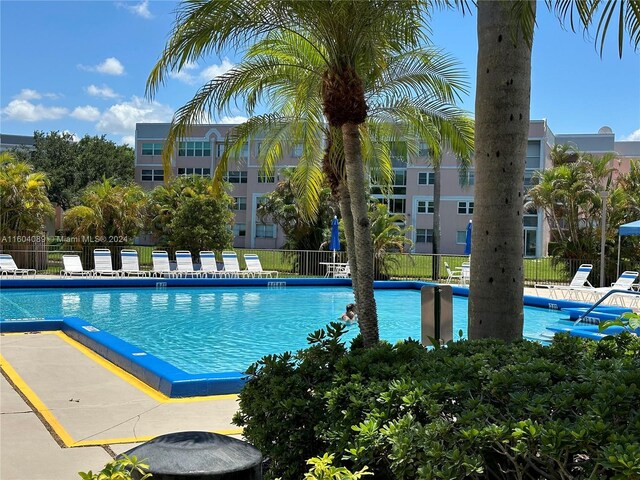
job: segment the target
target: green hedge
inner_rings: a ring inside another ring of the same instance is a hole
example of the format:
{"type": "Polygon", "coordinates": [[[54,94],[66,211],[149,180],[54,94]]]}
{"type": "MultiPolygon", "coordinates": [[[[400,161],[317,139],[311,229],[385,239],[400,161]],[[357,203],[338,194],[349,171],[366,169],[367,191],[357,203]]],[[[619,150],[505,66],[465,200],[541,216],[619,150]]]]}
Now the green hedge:
{"type": "Polygon", "coordinates": [[[233,421],[244,428],[244,435],[271,460],[265,478],[299,479],[304,477],[306,459],[334,453],[345,467],[357,470],[367,466],[378,479],[513,479],[576,479],[591,478],[640,479],[640,340],[627,334],[599,343],[561,335],[548,347],[524,340],[508,345],[495,341],[463,341],[450,344],[447,348],[428,351],[412,340],[394,346],[384,343],[372,349],[346,348],[340,339],[344,326],[334,324],[310,336],[311,347],[296,353],[265,357],[249,369],[253,377],[240,394],[240,409],[233,421]]]}

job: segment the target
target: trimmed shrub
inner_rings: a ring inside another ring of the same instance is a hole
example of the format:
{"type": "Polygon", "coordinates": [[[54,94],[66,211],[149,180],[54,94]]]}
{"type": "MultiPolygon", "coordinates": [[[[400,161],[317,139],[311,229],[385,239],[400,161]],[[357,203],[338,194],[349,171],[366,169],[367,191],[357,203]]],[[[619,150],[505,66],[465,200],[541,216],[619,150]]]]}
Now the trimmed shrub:
{"type": "Polygon", "coordinates": [[[412,340],[392,345],[384,342],[371,349],[356,348],[355,343],[349,351],[340,340],[345,327],[336,323],[309,336],[310,347],[297,353],[265,357],[251,367],[252,377],[240,394],[240,409],[233,421],[244,428],[245,437],[265,454],[271,462],[265,478],[299,479],[304,476],[307,459],[333,453],[345,467],[355,472],[366,466],[378,479],[571,479],[594,478],[640,479],[640,339],[626,333],[598,343],[562,334],[549,346],[523,340],[510,344],[492,340],[453,342],[447,347],[428,351],[412,340]]]}

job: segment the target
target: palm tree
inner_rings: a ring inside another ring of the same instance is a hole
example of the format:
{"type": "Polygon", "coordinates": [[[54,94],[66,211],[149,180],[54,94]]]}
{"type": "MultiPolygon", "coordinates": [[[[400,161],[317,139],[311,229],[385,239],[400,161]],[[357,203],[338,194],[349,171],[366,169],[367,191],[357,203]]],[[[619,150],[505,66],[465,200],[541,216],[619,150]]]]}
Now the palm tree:
{"type": "Polygon", "coordinates": [[[0,235],[8,237],[19,235],[40,235],[43,231],[46,218],[53,216],[54,210],[47,196],[47,187],[49,183],[45,174],[41,172],[35,172],[32,166],[28,163],[17,160],[8,152],[1,152],[0,157],[0,235]]]}
{"type": "MultiPolygon", "coordinates": [[[[300,45],[317,50],[321,63],[321,82],[320,94],[324,114],[331,128],[339,129],[343,146],[347,188],[354,228],[353,240],[354,293],[359,306],[360,324],[365,346],[378,342],[377,316],[373,291],[373,248],[367,211],[366,181],[362,157],[361,128],[367,117],[368,104],[365,92],[365,73],[376,69],[383,73],[388,60],[419,44],[424,39],[420,15],[423,5],[417,1],[398,2],[393,0],[366,2],[354,0],[339,0],[320,2],[301,2],[293,0],[278,2],[266,1],[210,2],[195,0],[182,5],[173,35],[147,81],[147,94],[152,95],[168,72],[181,68],[212,50],[220,50],[229,46],[239,46],[267,36],[270,32],[287,31],[296,36],[300,45]]],[[[190,124],[196,123],[218,98],[212,93],[220,79],[214,79],[203,87],[190,102],[177,112],[169,132],[164,157],[168,159],[175,141],[184,136],[190,124]]],[[[267,89],[275,83],[287,81],[286,74],[290,66],[283,61],[282,70],[275,77],[263,78],[261,89],[267,89]]],[[[410,89],[419,86],[414,84],[404,87],[410,89]]]]}
{"type": "MultiPolygon", "coordinates": [[[[474,255],[471,260],[471,287],[469,297],[469,338],[495,337],[510,341],[521,338],[523,314],[523,270],[522,211],[524,198],[523,171],[529,124],[531,73],[531,51],[536,14],[536,2],[531,0],[512,2],[498,2],[490,0],[479,0],[477,4],[478,59],[475,119],[476,123],[476,179],[473,240],[474,255]]],[[[636,49],[640,41],[640,9],[637,1],[597,0],[547,0],[547,6],[553,7],[560,19],[570,18],[571,26],[581,25],[587,28],[597,21],[596,40],[602,53],[604,39],[611,21],[618,24],[618,48],[621,56],[625,30],[629,33],[636,49]]],[[[465,0],[455,1],[464,10],[469,7],[465,0]]]]}
{"type": "Polygon", "coordinates": [[[66,211],[64,222],[65,229],[75,238],[88,238],[93,237],[97,243],[112,243],[110,239],[122,239],[121,243],[130,243],[144,226],[147,203],[146,194],[138,184],[120,185],[114,185],[110,179],[103,179],[103,181],[92,184],[85,188],[80,195],[79,204],[66,211]]]}

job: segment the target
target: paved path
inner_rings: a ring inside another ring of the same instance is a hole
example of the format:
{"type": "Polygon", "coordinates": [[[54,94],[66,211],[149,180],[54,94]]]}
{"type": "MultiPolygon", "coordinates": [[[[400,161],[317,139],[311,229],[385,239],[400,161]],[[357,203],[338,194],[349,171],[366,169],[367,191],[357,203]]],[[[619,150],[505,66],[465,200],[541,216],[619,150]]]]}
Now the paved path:
{"type": "Polygon", "coordinates": [[[26,399],[21,398],[6,378],[2,377],[1,396],[0,479],[5,480],[50,480],[79,478],[77,471],[98,470],[111,458],[108,452],[122,453],[137,444],[159,435],[176,431],[199,430],[238,435],[241,431],[230,422],[237,407],[237,395],[183,399],[168,399],[62,334],[56,333],[5,335],[0,336],[1,363],[3,372],[26,399]]]}

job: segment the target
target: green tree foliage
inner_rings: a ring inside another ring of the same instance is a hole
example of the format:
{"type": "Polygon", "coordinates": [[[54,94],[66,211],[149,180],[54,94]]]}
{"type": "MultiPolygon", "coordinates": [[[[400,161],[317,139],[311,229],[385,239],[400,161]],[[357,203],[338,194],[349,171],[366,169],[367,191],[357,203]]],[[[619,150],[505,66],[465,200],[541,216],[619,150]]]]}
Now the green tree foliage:
{"type": "Polygon", "coordinates": [[[392,345],[384,342],[365,350],[357,339],[349,351],[339,338],[345,327],[336,323],[309,336],[309,349],[264,358],[249,368],[252,378],[240,394],[240,409],[233,422],[244,428],[244,436],[272,461],[264,479],[298,480],[305,473],[305,459],[331,453],[342,459],[340,464],[352,472],[367,467],[379,479],[573,480],[603,478],[640,479],[640,398],[639,339],[627,333],[599,342],[564,335],[556,336],[551,346],[522,340],[508,344],[495,340],[453,342],[445,348],[427,350],[413,340],[392,345]]]}
{"type": "Polygon", "coordinates": [[[133,181],[134,175],[134,152],[132,148],[126,145],[120,146],[102,136],[86,136],[77,143],[70,133],[54,131],[47,134],[40,131],[34,132],[35,147],[33,151],[20,150],[16,152],[19,158],[31,162],[37,170],[45,172],[50,182],[48,194],[50,200],[66,209],[77,202],[81,191],[90,184],[110,177],[116,183],[127,183],[133,181]]]}
{"type": "Polygon", "coordinates": [[[372,234],[376,264],[380,271],[376,273],[376,278],[380,278],[380,274],[385,277],[389,276],[390,268],[400,263],[397,256],[387,254],[393,253],[404,252],[407,247],[411,247],[413,243],[406,235],[412,228],[403,226],[406,219],[403,214],[390,214],[387,204],[375,202],[371,204],[369,216],[371,223],[371,234],[372,234]]]}
{"type": "Polygon", "coordinates": [[[175,177],[168,185],[156,187],[151,193],[151,202],[150,209],[152,229],[161,243],[166,243],[179,249],[186,249],[195,252],[202,250],[221,251],[231,246],[233,241],[232,225],[234,216],[231,207],[233,200],[228,194],[213,195],[213,180],[197,176],[188,177],[175,177]]]}
{"type": "Polygon", "coordinates": [[[47,197],[48,178],[44,173],[34,171],[32,165],[17,159],[11,154],[3,151],[0,155],[0,234],[4,237],[9,237],[17,235],[38,235],[43,232],[46,218],[53,216],[54,212],[53,208],[47,197]]]}
{"type": "Polygon", "coordinates": [[[74,182],[76,188],[81,188],[104,177],[109,178],[116,183],[127,183],[134,180],[134,150],[127,145],[117,145],[111,141],[107,140],[105,136],[92,136],[85,135],[77,144],[77,150],[76,163],[77,169],[74,182]]]}
{"type": "Polygon", "coordinates": [[[324,240],[325,233],[330,225],[333,217],[338,210],[338,206],[331,194],[331,190],[326,186],[319,192],[318,213],[313,219],[308,219],[301,210],[300,203],[292,184],[293,168],[282,169],[280,174],[283,178],[276,186],[273,192],[266,194],[258,207],[257,212],[262,220],[268,217],[281,227],[286,237],[286,241],[282,248],[294,250],[316,250],[320,247],[324,240]]]}
{"type": "Polygon", "coordinates": [[[600,247],[600,228],[603,204],[600,192],[605,190],[609,196],[606,201],[607,215],[607,229],[606,236],[610,252],[615,250],[618,225],[637,219],[634,213],[633,206],[638,197],[637,160],[631,162],[632,167],[629,173],[616,178],[612,165],[615,155],[611,153],[599,156],[567,150],[562,147],[554,149],[553,155],[554,167],[535,173],[537,183],[528,191],[529,205],[543,210],[552,228],[552,240],[549,253],[558,258],[586,260],[597,257],[600,247]]]}
{"type": "Polygon", "coordinates": [[[104,468],[99,472],[92,472],[91,470],[87,472],[79,472],[79,475],[82,480],[145,480],[152,477],[152,473],[146,473],[149,468],[148,464],[144,463],[144,460],[139,461],[134,455],[130,457],[124,454],[120,457],[106,464],[104,468]]]}
{"type": "Polygon", "coordinates": [[[135,236],[139,234],[145,224],[147,204],[147,196],[138,184],[117,185],[107,178],[102,181],[92,184],[86,188],[80,193],[79,204],[66,211],[64,219],[64,228],[69,236],[78,239],[83,237],[96,244],[120,243],[132,243],[135,236]]]}

